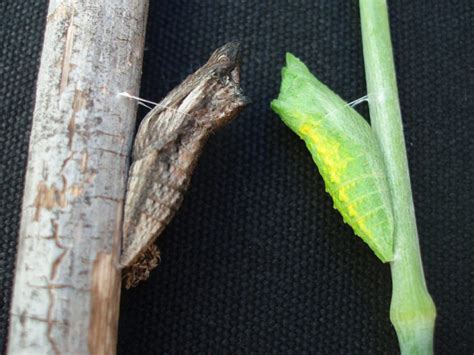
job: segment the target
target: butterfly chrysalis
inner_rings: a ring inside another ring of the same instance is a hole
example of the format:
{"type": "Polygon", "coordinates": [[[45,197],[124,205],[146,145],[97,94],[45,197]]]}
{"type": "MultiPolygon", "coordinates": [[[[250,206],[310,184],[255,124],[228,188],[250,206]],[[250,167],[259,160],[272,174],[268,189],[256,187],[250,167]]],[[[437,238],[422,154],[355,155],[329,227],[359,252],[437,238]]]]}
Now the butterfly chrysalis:
{"type": "Polygon", "coordinates": [[[368,123],[351,107],[345,103],[342,99],[314,77],[308,69],[299,59],[288,53],[286,57],[287,65],[282,70],[282,82],[279,97],[271,103],[272,108],[281,118],[285,124],[303,139],[314,160],[325,183],[326,189],[333,199],[335,208],[341,213],[345,222],[351,226],[357,235],[361,237],[384,263],[393,259],[393,216],[390,194],[380,147],[368,123]]]}
{"type": "Polygon", "coordinates": [[[238,43],[231,42],[216,50],[205,65],[187,78],[164,98],[144,119],[139,128],[135,139],[125,201],[121,263],[126,269],[124,273],[127,288],[134,286],[139,282],[148,278],[151,269],[157,266],[160,257],[159,252],[153,243],[162,232],[180,206],[185,192],[189,185],[192,173],[205,143],[211,134],[234,118],[249,102],[240,89],[240,51],[238,43]]]}

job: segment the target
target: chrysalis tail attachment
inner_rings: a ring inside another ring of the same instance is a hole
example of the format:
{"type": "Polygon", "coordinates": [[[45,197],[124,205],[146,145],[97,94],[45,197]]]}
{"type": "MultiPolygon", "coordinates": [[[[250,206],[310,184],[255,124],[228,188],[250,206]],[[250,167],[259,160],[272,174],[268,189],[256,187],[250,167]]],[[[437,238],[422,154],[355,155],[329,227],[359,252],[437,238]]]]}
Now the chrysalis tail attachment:
{"type": "Polygon", "coordinates": [[[157,267],[161,260],[159,248],[155,244],[151,244],[139,257],[134,263],[134,264],[127,268],[127,271],[123,275],[124,282],[126,290],[137,286],[140,282],[148,279],[152,270],[157,267]]]}

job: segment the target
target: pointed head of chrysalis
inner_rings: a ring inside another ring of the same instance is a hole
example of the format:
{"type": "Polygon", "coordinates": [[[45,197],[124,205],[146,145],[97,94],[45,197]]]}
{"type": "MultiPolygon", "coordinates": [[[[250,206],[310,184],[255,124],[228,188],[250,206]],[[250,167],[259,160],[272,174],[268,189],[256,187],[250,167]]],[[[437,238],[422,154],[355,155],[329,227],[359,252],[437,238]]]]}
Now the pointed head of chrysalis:
{"type": "Polygon", "coordinates": [[[206,90],[201,90],[201,86],[197,85],[195,95],[202,96],[200,112],[206,112],[202,116],[197,115],[197,120],[204,125],[210,126],[212,130],[216,129],[226,124],[234,119],[250,101],[244,96],[240,86],[240,44],[237,42],[231,42],[216,50],[211,56],[208,61],[199,71],[208,73],[209,77],[206,90]],[[224,101],[227,105],[221,105],[224,101]],[[232,100],[227,99],[232,96],[232,100]]]}
{"type": "Polygon", "coordinates": [[[282,81],[279,97],[271,102],[271,107],[281,118],[284,123],[304,140],[325,183],[326,188],[334,202],[334,206],[341,214],[345,222],[351,226],[356,234],[362,238],[382,262],[393,260],[393,217],[391,199],[381,151],[377,141],[367,121],[343,100],[312,75],[306,66],[297,58],[291,54],[286,55],[286,65],[282,70],[282,81]]]}
{"type": "Polygon", "coordinates": [[[307,69],[296,57],[287,52],[286,59],[287,65],[281,69],[282,81],[278,99],[272,101],[271,106],[272,110],[279,114],[283,122],[291,129],[297,133],[299,127],[306,120],[305,113],[309,114],[318,115],[317,105],[308,105],[309,101],[315,97],[313,88],[307,80],[302,80],[306,75],[307,69]],[[305,109],[296,111],[294,109],[295,104],[305,109]],[[309,107],[314,112],[306,112],[309,107]]]}
{"type": "Polygon", "coordinates": [[[314,77],[303,62],[290,53],[286,53],[286,66],[282,68],[282,80],[278,99],[271,101],[271,107],[281,118],[284,123],[296,133],[299,126],[308,119],[308,116],[315,117],[322,117],[327,112],[327,108],[332,105],[331,98],[320,94],[320,90],[328,89],[314,77]],[[296,105],[300,108],[297,110],[293,109],[296,105]]]}

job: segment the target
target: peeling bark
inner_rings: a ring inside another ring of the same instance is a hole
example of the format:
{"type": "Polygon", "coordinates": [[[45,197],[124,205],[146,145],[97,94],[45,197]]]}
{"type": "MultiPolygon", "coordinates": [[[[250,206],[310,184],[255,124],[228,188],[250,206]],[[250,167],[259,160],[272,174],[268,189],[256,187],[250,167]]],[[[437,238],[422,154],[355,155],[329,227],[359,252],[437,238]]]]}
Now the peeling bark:
{"type": "Polygon", "coordinates": [[[111,253],[100,252],[94,261],[92,270],[91,289],[91,313],[88,337],[88,341],[89,349],[92,354],[115,354],[117,328],[119,313],[120,281],[120,273],[116,273],[116,256],[111,253]]]}
{"type": "Polygon", "coordinates": [[[136,96],[139,88],[148,0],[81,1],[67,0],[50,0],[41,64],[39,72],[22,211],[13,297],[11,308],[8,354],[111,354],[115,352],[120,291],[119,258],[123,203],[125,192],[129,154],[135,123],[135,103],[116,95],[124,90],[136,96]]]}

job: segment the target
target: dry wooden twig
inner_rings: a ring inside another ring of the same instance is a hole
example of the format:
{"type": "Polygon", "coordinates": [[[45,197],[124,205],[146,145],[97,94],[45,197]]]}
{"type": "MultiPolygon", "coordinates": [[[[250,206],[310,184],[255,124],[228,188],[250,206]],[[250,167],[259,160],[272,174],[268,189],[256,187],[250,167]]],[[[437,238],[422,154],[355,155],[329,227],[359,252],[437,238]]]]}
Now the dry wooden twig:
{"type": "Polygon", "coordinates": [[[85,1],[63,0],[50,0],[41,64],[38,80],[25,186],[11,314],[8,350],[8,354],[110,354],[115,352],[120,288],[119,258],[123,202],[125,194],[128,157],[135,125],[135,104],[116,94],[125,90],[134,94],[138,92],[142,60],[148,0],[85,1]]]}

